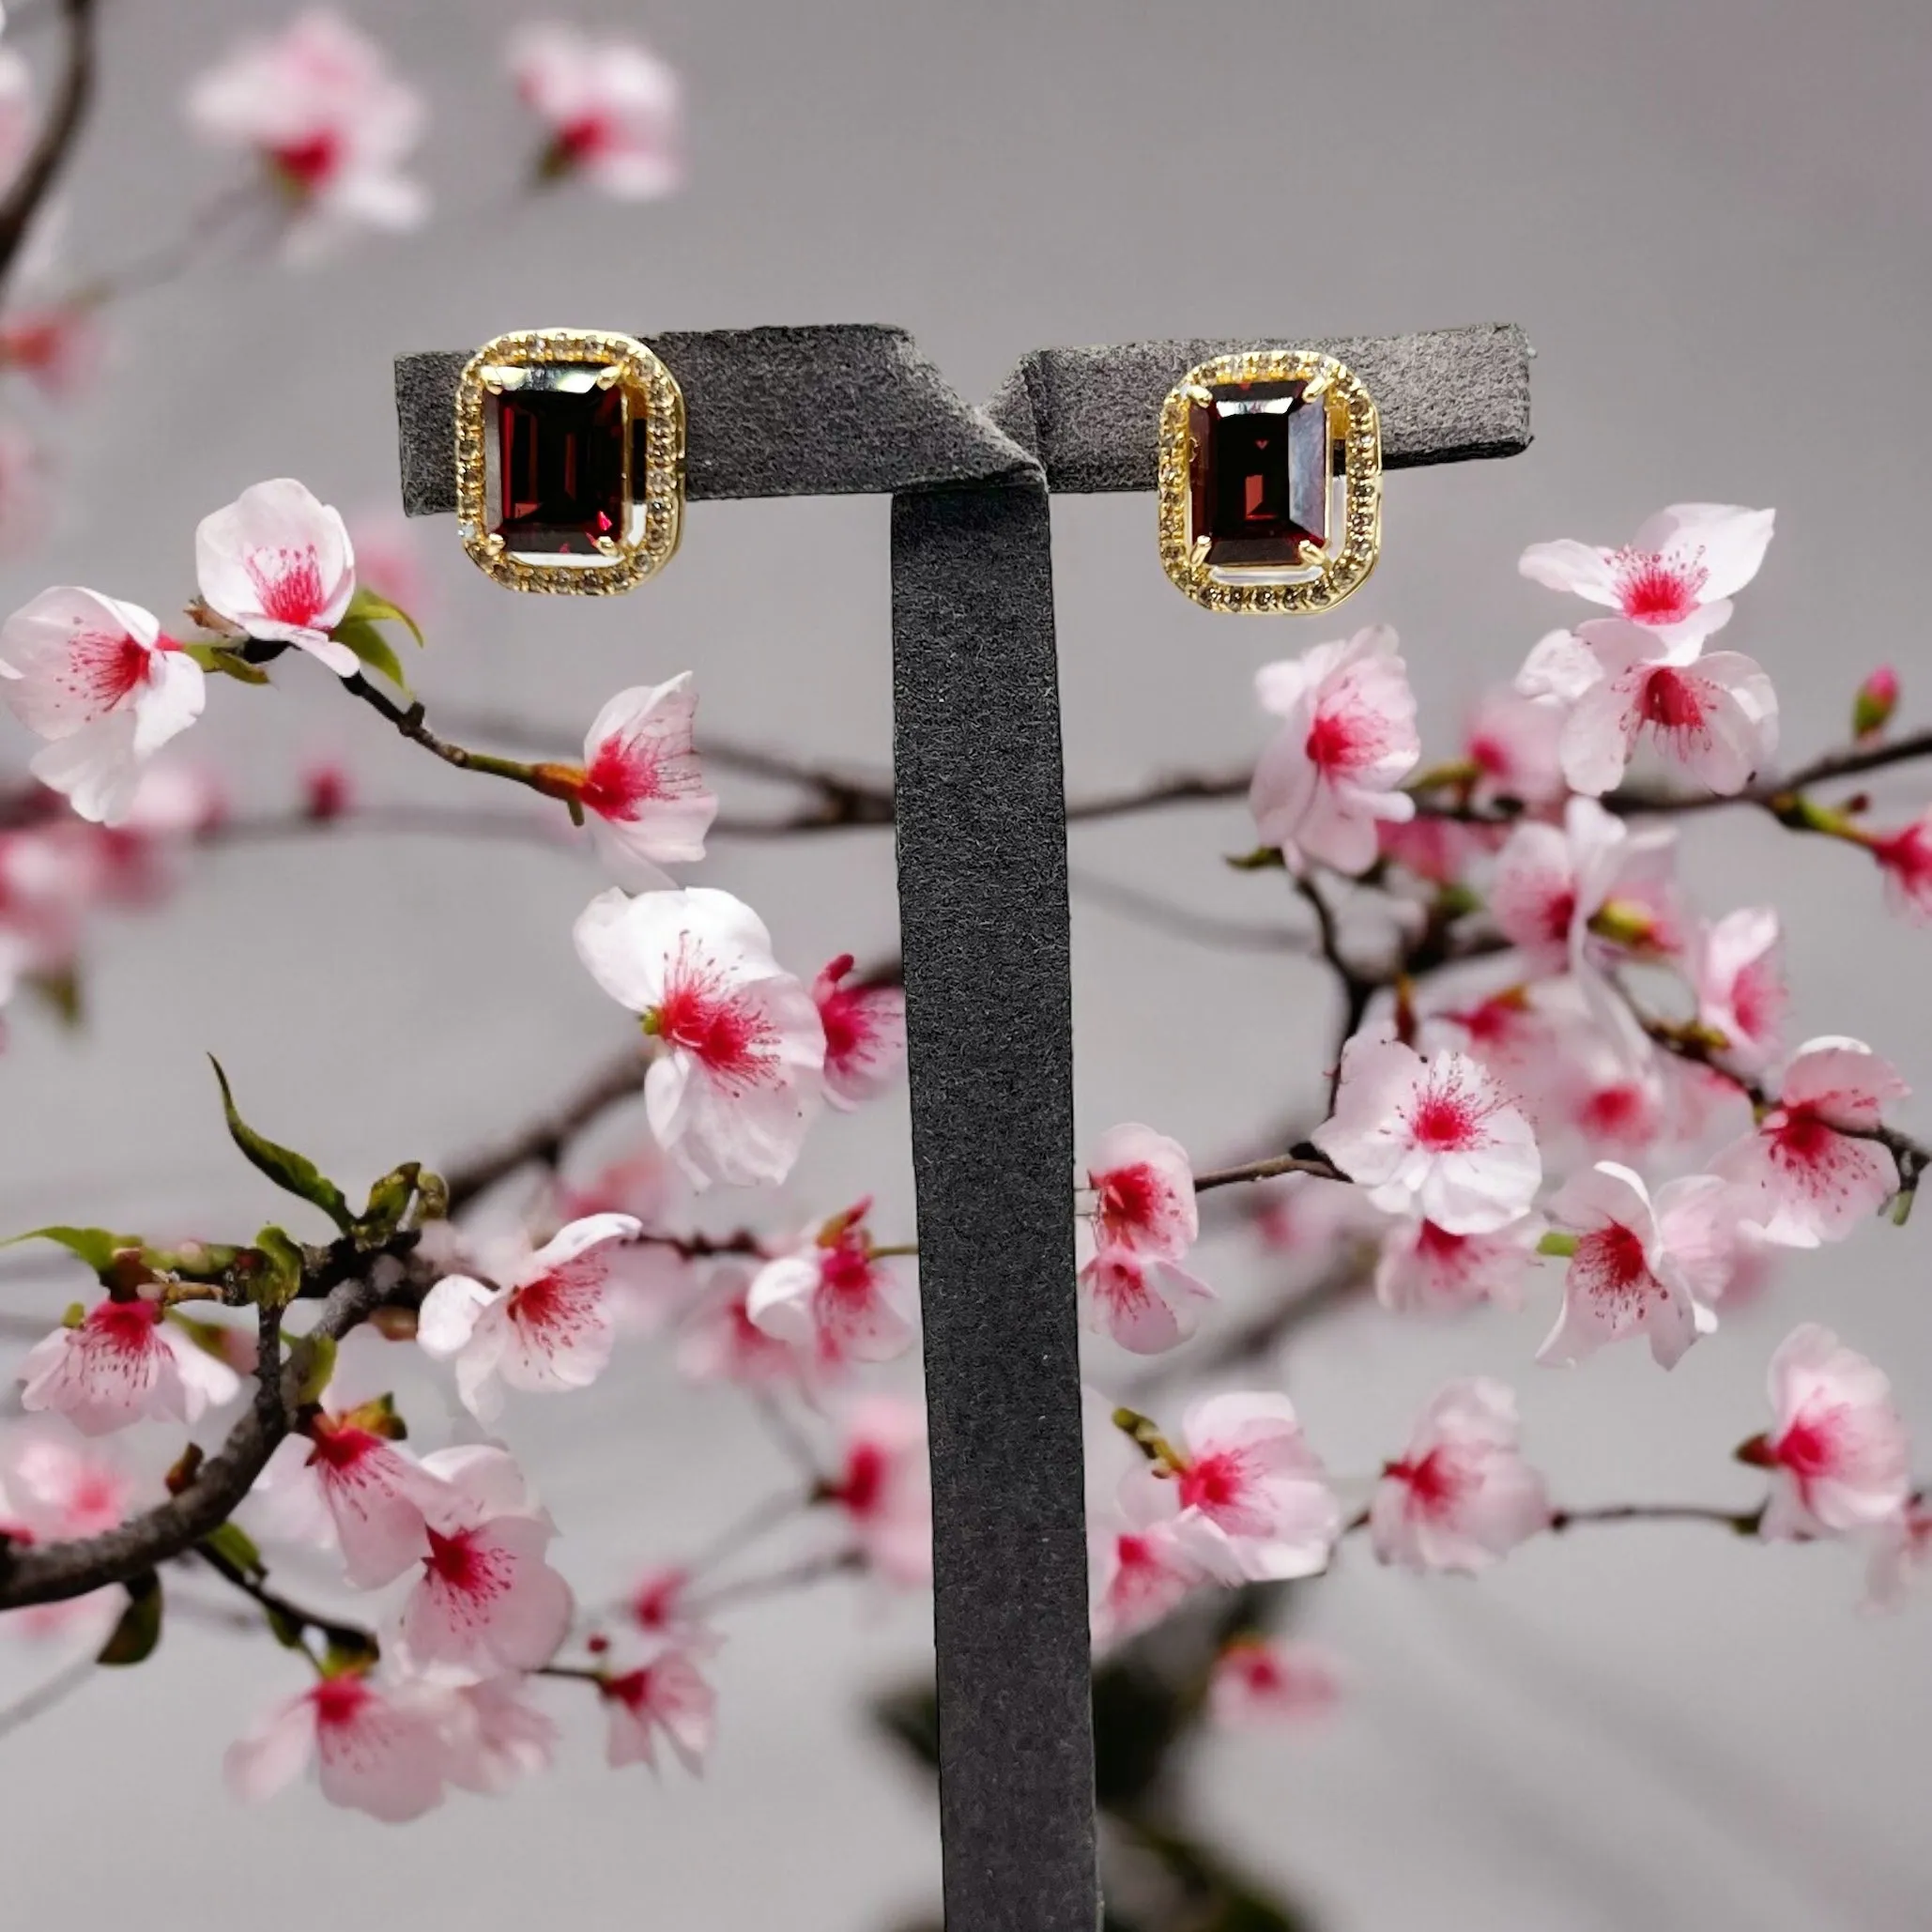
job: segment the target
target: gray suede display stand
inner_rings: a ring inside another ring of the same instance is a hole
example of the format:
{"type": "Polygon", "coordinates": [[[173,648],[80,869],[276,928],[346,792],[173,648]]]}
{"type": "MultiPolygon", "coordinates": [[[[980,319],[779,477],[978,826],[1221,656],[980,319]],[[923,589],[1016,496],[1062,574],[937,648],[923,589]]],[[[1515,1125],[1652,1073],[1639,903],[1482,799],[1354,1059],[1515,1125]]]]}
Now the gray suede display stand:
{"type": "MultiPolygon", "coordinates": [[[[931,1449],[944,1903],[948,1932],[1091,1932],[1096,1921],[1081,1418],[1075,1311],[1069,939],[1048,493],[1153,490],[1160,399],[1192,363],[1246,343],[1181,342],[1037,352],[1020,363],[983,412],[962,404],[899,330],[854,326],[646,335],[686,397],[690,500],[870,492],[892,494],[895,785],[901,930],[908,1010],[919,1273],[931,1449]]],[[[1335,353],[1363,378],[1379,404],[1387,468],[1516,453],[1529,443],[1527,348],[1520,330],[1501,324],[1389,338],[1274,340],[1335,353]]],[[[453,388],[468,351],[409,354],[396,363],[404,505],[414,515],[453,511],[453,388]]]]}

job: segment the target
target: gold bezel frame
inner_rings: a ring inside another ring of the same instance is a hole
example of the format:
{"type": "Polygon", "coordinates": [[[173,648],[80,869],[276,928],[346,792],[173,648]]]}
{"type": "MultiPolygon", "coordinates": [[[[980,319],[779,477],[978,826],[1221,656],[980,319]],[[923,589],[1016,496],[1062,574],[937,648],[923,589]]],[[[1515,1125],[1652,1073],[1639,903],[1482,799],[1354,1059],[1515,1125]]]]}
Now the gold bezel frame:
{"type": "Polygon", "coordinates": [[[660,570],[677,550],[682,529],[684,491],[685,412],[682,394],[673,376],[647,345],[622,333],[566,329],[544,329],[507,332],[483,345],[467,363],[458,379],[455,405],[456,496],[460,535],[471,560],[498,582],[520,591],[608,594],[625,591],[660,570]],[[488,368],[538,368],[552,364],[592,364],[617,370],[610,386],[622,386],[627,529],[623,541],[610,540],[609,562],[548,562],[508,550],[501,537],[488,532],[486,403],[493,391],[483,373],[488,368]],[[634,413],[641,404],[645,419],[645,471],[641,479],[632,473],[634,413]],[[642,511],[636,535],[629,530],[633,511],[642,511]]]}
{"type": "Polygon", "coordinates": [[[1303,349],[1264,349],[1221,355],[1192,367],[1164,400],[1159,420],[1158,464],[1159,542],[1162,564],[1170,580],[1194,602],[1215,611],[1303,614],[1325,610],[1345,599],[1368,578],[1378,558],[1380,539],[1381,458],[1379,418],[1374,402],[1359,378],[1336,358],[1303,349]],[[1323,551],[1319,570],[1302,581],[1265,580],[1259,568],[1250,575],[1234,566],[1210,567],[1192,530],[1189,409],[1210,384],[1296,379],[1318,383],[1326,405],[1331,477],[1335,443],[1345,449],[1340,544],[1323,551]]]}

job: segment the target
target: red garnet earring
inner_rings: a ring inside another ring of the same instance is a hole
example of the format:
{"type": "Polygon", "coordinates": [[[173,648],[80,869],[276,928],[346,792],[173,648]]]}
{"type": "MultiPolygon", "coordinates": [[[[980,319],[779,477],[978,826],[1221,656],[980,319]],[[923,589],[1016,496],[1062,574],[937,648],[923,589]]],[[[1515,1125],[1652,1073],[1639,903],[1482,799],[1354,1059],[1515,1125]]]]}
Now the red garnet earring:
{"type": "Polygon", "coordinates": [[[1380,548],[1381,436],[1376,406],[1362,382],[1339,360],[1311,350],[1265,348],[1219,356],[1191,369],[1163,402],[1159,428],[1158,504],[1161,559],[1169,578],[1196,603],[1216,611],[1307,613],[1324,610],[1350,595],[1372,572],[1380,548]]]}
{"type": "Polygon", "coordinates": [[[460,534],[471,559],[497,581],[517,590],[606,594],[628,590],[667,562],[679,543],[684,495],[685,413],[682,391],[652,350],[630,336],[609,332],[550,329],[502,334],[479,349],[460,374],[455,403],[456,495],[460,534]]]}

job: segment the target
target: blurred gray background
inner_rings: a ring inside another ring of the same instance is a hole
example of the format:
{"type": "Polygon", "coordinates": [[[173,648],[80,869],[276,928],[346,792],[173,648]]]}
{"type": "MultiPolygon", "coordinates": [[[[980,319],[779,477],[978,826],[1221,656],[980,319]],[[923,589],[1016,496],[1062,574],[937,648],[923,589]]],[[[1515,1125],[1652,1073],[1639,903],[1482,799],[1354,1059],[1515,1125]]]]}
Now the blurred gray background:
{"type": "MultiPolygon", "coordinates": [[[[577,16],[640,30],[688,78],[692,180],[672,203],[625,210],[578,192],[518,200],[532,137],[500,81],[508,0],[351,6],[432,98],[433,228],[310,273],[233,267],[128,307],[113,376],[65,429],[64,510],[49,548],[3,571],[8,606],[49,581],[84,580],[166,612],[191,592],[193,523],[258,478],[292,472],[346,509],[394,501],[390,357],[540,323],[659,329],[854,319],[903,322],[966,395],[983,395],[1025,348],[1169,334],[1298,336],[1512,319],[1536,342],[1536,448],[1518,461],[1402,474],[1388,485],[1385,562],[1346,619],[1398,626],[1440,753],[1460,706],[1570,608],[1514,575],[1524,544],[1561,534],[1620,542],[1650,509],[1683,498],[1776,504],[1780,534],[1726,640],[1760,655],[1781,688],[1792,756],[1841,740],[1856,679],[1889,657],[1923,720],[1932,663],[1920,631],[1932,389],[1918,377],[1932,325],[1932,18],[1920,0],[1553,0],[1299,7],[1222,0],[1157,9],[1086,0],[663,0],[577,16]]],[[[1203,1759],[1201,1803],[1248,1858],[1299,1888],[1339,1932],[1924,1925],[1932,1604],[1867,1618],[1849,1552],[1757,1549],[1697,1528],[1644,1527],[1531,1546],[1480,1587],[1384,1574],[1355,1553],[1319,1593],[1309,1627],[1350,1660],[1356,1697],[1325,1735],[1231,1740],[1203,1759]]],[[[222,1748],[296,1673],[266,1642],[190,1633],[0,1749],[8,1924],[320,1931],[376,1911],[396,1924],[862,1930],[934,1896],[937,1834],[927,1800],[866,1726],[860,1699],[920,1659],[927,1611],[837,1587],[745,1614],[720,1662],[721,1742],[706,1782],[602,1770],[597,1724],[567,1701],[563,1769],[502,1803],[468,1799],[396,1832],[297,1795],[245,1814],[220,1788],[222,1748]]],[[[597,880],[587,863],[524,849],[321,840],[204,856],[160,915],[114,923],[90,960],[84,1037],[21,1010],[0,1074],[0,1219],[251,1230],[271,1204],[223,1140],[201,1054],[218,1050],[253,1117],[353,1183],[407,1156],[444,1157],[561,1092],[624,1024],[575,964],[567,928],[597,880]]],[[[609,606],[509,598],[468,568],[445,520],[423,694],[578,728],[615,687],[693,667],[716,731],[878,765],[888,751],[886,508],[872,500],[698,506],[671,573],[609,606]]],[[[1932,1444],[1926,1227],[1814,1257],[1666,1378],[1633,1348],[1564,1376],[1531,1367],[1555,1280],[1527,1313],[1440,1330],[1351,1315],[1309,1337],[1286,1372],[1332,1467],[1367,1474],[1445,1373],[1481,1368],[1521,1388],[1530,1448],[1564,1500],[1753,1499],[1727,1449],[1761,1424],[1763,1364],[1792,1321],[1817,1315],[1891,1368],[1907,1413],[1932,1444]]],[[[1081,1133],[1140,1116],[1212,1159],[1317,1095],[1331,993],[1311,966],[1192,946],[1088,906],[1075,912],[1081,1133]]],[[[1254,751],[1253,667],[1329,632],[1198,614],[1161,579],[1148,498],[1076,498],[1055,508],[1068,775],[1080,790],[1254,751]]],[[[733,1401],[690,1393],[645,1355],[576,1402],[523,1405],[510,1428],[567,1532],[559,1557],[591,1595],[779,1480],[783,1465],[733,1401]]],[[[1777,895],[1790,911],[1798,1029],[1862,1034],[1929,1083],[1924,935],[1887,915],[1858,855],[1728,813],[1697,821],[1686,867],[1712,911],[1777,895]]],[[[69,195],[77,266],[125,259],[222,177],[182,130],[183,88],[238,30],[288,10],[229,0],[119,0],[108,9],[103,103],[69,195]]],[[[372,798],[498,801],[405,747],[299,664],[268,694],[223,685],[196,738],[252,805],[289,799],[303,756],[342,752],[372,798]]],[[[892,943],[891,845],[865,832],[808,844],[721,847],[703,876],[753,900],[796,964],[892,943]]],[[[1232,915],[1282,913],[1279,881],[1221,870],[1251,831],[1233,805],[1078,832],[1076,865],[1232,915]]],[[[818,1133],[791,1193],[802,1213],[876,1190],[884,1237],[911,1235],[903,1096],[818,1133]]],[[[1230,1294],[1256,1272],[1234,1242],[1209,1258],[1230,1294]]],[[[9,1645],[0,1693],[45,1668],[9,1645]]]]}

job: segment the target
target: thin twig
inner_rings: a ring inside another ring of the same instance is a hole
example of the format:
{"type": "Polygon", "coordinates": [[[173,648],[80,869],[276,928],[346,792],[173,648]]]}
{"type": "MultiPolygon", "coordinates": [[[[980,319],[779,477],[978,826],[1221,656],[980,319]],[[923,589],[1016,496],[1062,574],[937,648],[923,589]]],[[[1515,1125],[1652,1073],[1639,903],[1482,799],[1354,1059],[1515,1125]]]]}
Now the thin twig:
{"type": "Polygon", "coordinates": [[[39,1685],[0,1711],[0,1739],[4,1739],[64,1701],[92,1679],[98,1668],[97,1658],[91,1654],[85,1654],[72,1661],[39,1685]]]}
{"type": "Polygon", "coordinates": [[[642,1091],[643,1062],[640,1049],[631,1047],[605,1063],[560,1106],[495,1147],[450,1168],[445,1174],[451,1213],[454,1214],[523,1168],[533,1165],[554,1168],[572,1141],[606,1112],[642,1091]]]}
{"type": "Polygon", "coordinates": [[[1291,1174],[1307,1174],[1327,1180],[1347,1183],[1351,1178],[1320,1154],[1306,1156],[1290,1153],[1238,1166],[1198,1173],[1193,1177],[1196,1194],[1225,1187],[1271,1179],[1291,1174]]]}
{"type": "Polygon", "coordinates": [[[67,59],[58,90],[34,147],[0,206],[0,288],[4,288],[35,220],[77,144],[92,100],[96,76],[96,0],[62,0],[61,9],[67,27],[67,59]]]}

